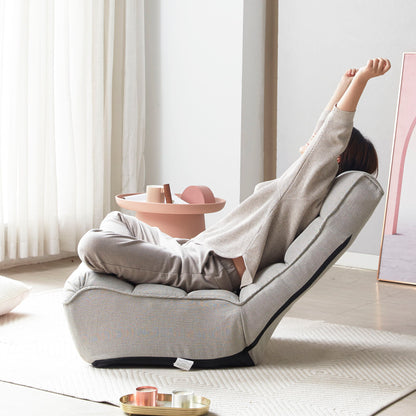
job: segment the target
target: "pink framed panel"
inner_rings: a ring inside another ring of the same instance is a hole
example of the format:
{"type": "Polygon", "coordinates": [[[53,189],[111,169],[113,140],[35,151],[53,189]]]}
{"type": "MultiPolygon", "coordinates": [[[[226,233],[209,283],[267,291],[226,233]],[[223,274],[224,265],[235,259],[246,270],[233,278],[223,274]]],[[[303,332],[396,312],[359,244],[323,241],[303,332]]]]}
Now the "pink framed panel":
{"type": "Polygon", "coordinates": [[[408,154],[409,144],[415,132],[416,120],[416,53],[403,53],[401,78],[399,90],[392,154],[390,168],[390,174],[385,213],[378,271],[378,279],[386,281],[411,284],[416,284],[416,212],[413,224],[408,221],[398,229],[400,214],[400,207],[403,202],[402,188],[405,172],[406,160],[410,159],[408,154]]]}

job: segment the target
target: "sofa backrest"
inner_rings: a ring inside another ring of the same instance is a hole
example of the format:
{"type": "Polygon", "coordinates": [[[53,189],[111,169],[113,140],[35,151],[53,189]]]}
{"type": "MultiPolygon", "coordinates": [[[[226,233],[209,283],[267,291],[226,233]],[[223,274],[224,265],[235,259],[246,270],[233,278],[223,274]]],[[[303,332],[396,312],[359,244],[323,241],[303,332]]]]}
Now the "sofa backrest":
{"type": "Polygon", "coordinates": [[[261,346],[268,340],[280,320],[292,304],[296,300],[321,277],[324,272],[345,252],[357,236],[373,212],[383,195],[383,191],[379,183],[374,177],[363,172],[350,171],[342,174],[336,178],[332,187],[323,204],[320,214],[293,242],[289,247],[285,255],[284,262],[272,265],[258,272],[255,279],[254,283],[243,288],[240,293],[240,298],[247,345],[262,351],[261,346]]]}

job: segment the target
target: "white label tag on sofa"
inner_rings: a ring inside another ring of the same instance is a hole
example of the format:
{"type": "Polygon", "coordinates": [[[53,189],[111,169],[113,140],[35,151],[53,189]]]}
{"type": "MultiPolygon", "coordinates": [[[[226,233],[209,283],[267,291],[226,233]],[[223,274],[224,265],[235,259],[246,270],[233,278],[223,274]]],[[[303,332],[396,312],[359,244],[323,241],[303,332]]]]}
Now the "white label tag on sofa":
{"type": "Polygon", "coordinates": [[[181,358],[177,358],[177,359],[173,365],[178,368],[182,370],[189,371],[193,365],[194,363],[194,361],[188,360],[181,358]]]}

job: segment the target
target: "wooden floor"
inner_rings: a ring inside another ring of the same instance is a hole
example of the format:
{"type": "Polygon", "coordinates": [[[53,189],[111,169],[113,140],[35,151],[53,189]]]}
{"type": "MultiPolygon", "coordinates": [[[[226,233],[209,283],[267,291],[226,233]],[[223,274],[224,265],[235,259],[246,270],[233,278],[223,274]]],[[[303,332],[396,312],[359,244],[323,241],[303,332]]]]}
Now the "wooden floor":
{"type": "MultiPolygon", "coordinates": [[[[416,287],[411,286],[377,282],[375,272],[357,269],[334,267],[289,310],[288,316],[314,320],[323,320],[329,322],[392,331],[407,334],[416,335],[416,287]]],[[[21,409],[31,416],[90,416],[123,415],[122,411],[117,407],[78,399],[7,383],[0,382],[0,415],[10,416],[22,414],[21,409]]],[[[62,287],[66,279],[79,263],[78,259],[66,259],[38,265],[28,265],[1,271],[2,275],[19,280],[31,286],[35,292],[62,287]]],[[[384,416],[399,416],[416,415],[416,393],[415,392],[377,414],[384,416]]]]}

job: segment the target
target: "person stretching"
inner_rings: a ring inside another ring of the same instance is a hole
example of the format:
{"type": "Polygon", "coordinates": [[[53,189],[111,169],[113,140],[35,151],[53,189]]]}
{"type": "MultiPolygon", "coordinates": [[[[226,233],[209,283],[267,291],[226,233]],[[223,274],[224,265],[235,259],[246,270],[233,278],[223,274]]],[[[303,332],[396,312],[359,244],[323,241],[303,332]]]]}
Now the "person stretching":
{"type": "Polygon", "coordinates": [[[101,223],[100,228],[88,231],[81,239],[78,246],[78,253],[81,260],[94,271],[114,275],[134,284],[145,283],[157,283],[181,288],[187,292],[203,289],[223,289],[236,292],[253,282],[257,271],[283,260],[286,250],[298,235],[316,218],[336,176],[347,170],[358,170],[376,175],[378,168],[377,154],[371,142],[363,137],[359,131],[353,127],[353,120],[359,100],[369,80],[384,74],[390,69],[390,60],[377,58],[369,60],[367,64],[359,69],[349,69],[343,75],[335,91],[317,124],[311,139],[300,149],[301,155],[284,173],[280,178],[258,184],[253,193],[237,207],[215,224],[193,238],[183,243],[148,225],[131,216],[116,212],[109,213],[101,223]]]}

